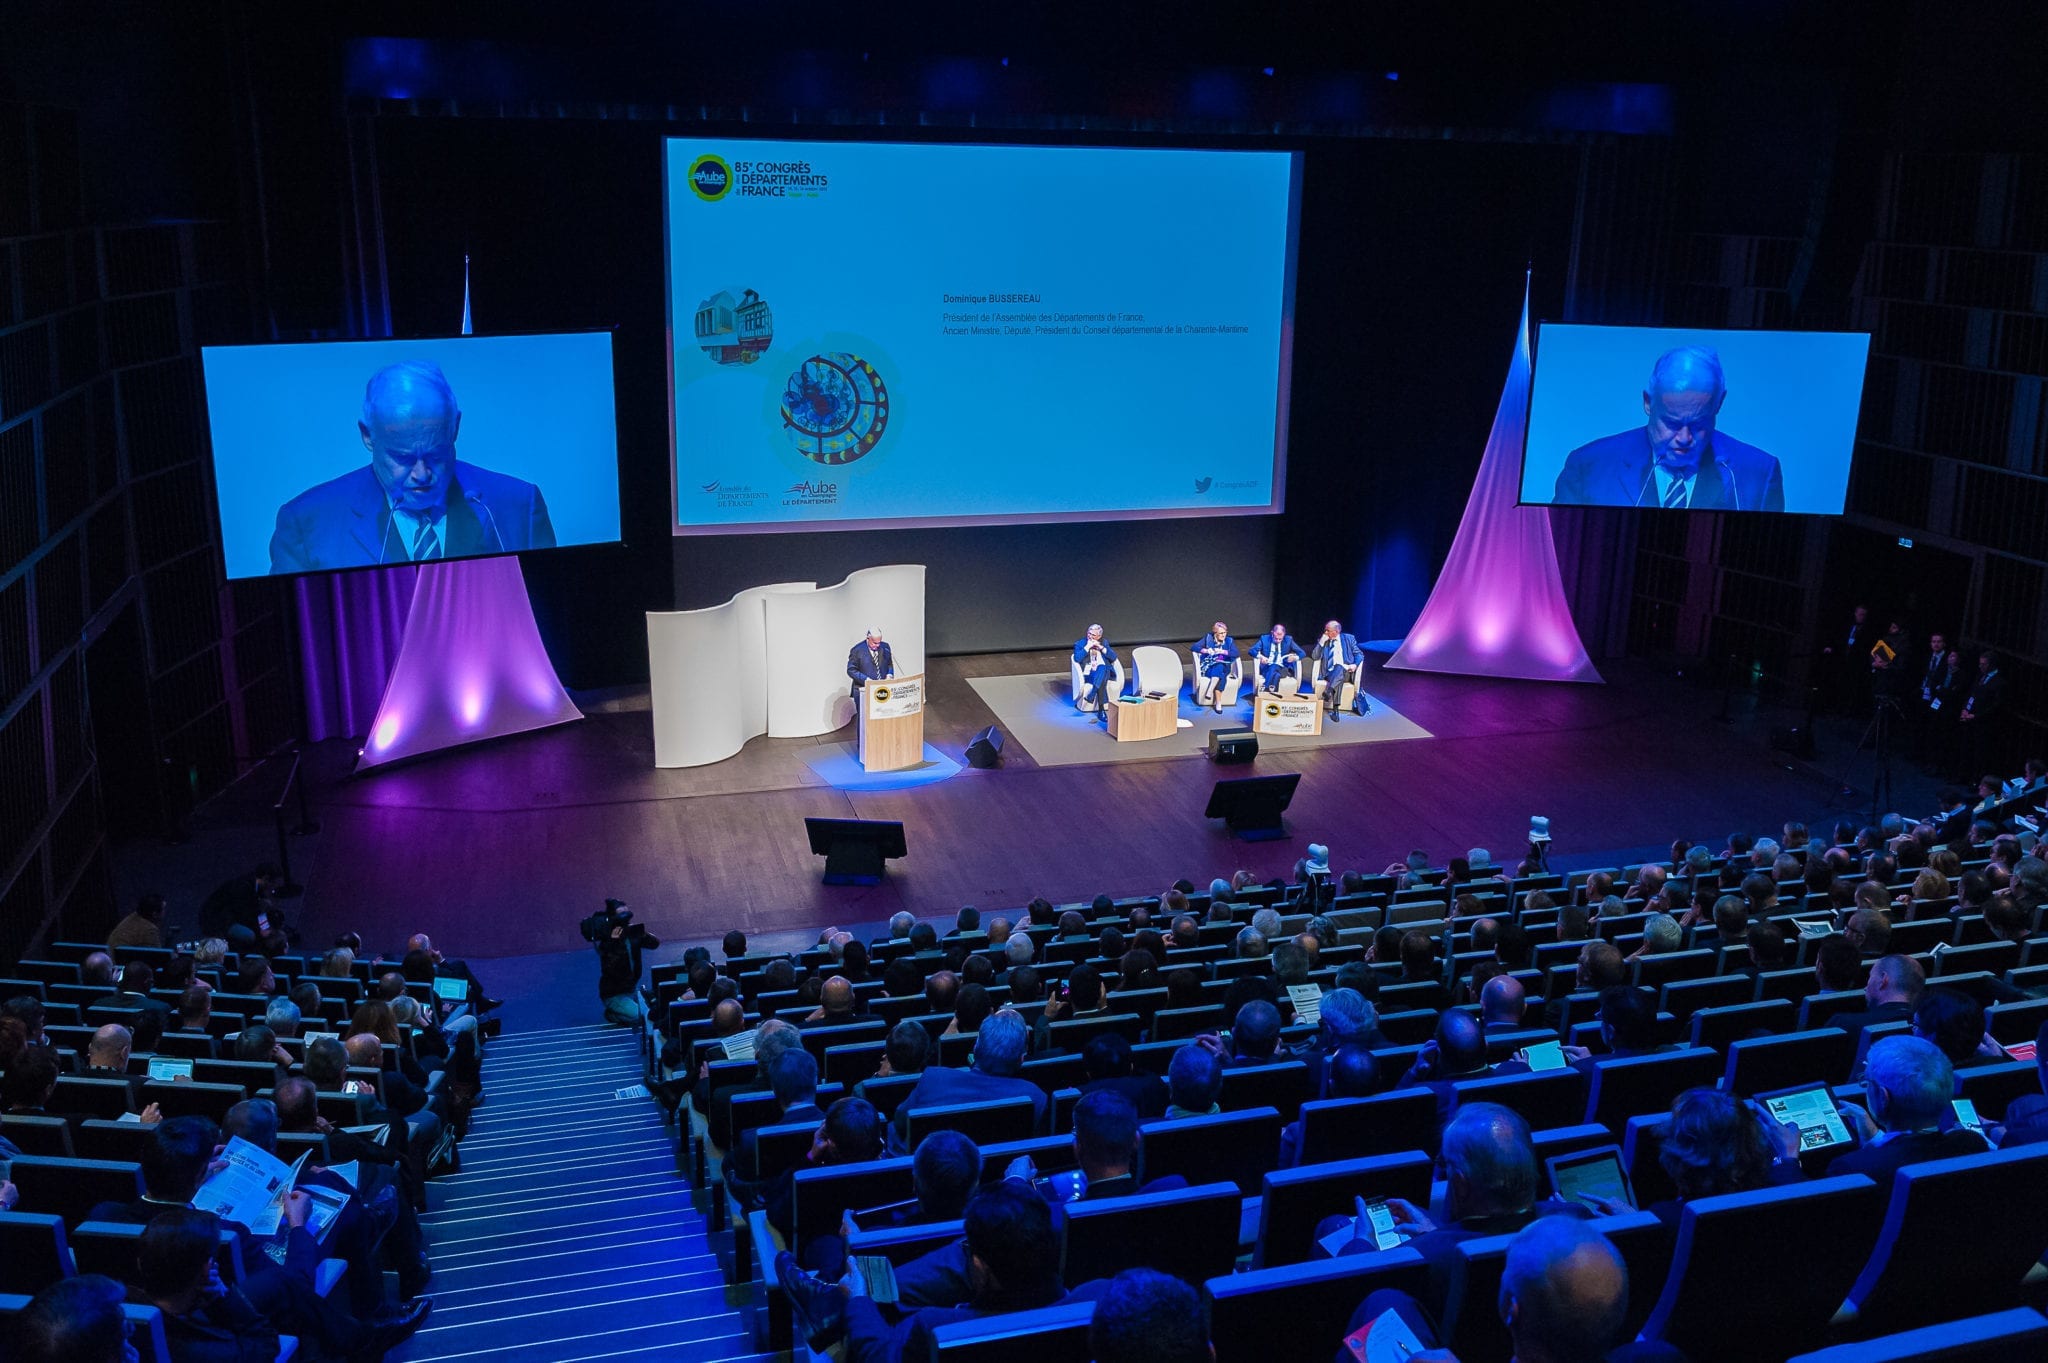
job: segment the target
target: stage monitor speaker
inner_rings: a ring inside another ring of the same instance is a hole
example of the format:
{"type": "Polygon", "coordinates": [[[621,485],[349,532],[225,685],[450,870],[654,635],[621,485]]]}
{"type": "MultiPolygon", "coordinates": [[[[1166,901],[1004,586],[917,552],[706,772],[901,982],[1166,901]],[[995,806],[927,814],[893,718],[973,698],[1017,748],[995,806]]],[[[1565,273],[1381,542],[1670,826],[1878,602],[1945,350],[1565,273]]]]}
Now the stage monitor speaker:
{"type": "Polygon", "coordinates": [[[1215,783],[1204,817],[1224,819],[1228,829],[1240,839],[1250,841],[1279,839],[1286,834],[1281,814],[1288,808],[1300,779],[1299,772],[1281,775],[1220,780],[1215,783]]]}
{"type": "Polygon", "coordinates": [[[995,726],[991,725],[978,732],[967,747],[966,756],[970,765],[975,768],[983,769],[1001,766],[1004,736],[995,726]]]}
{"type": "Polygon", "coordinates": [[[1208,755],[1217,764],[1241,764],[1251,762],[1258,755],[1259,745],[1256,733],[1248,728],[1213,729],[1208,736],[1208,755]]]}
{"type": "Polygon", "coordinates": [[[808,818],[804,819],[811,852],[825,858],[823,883],[830,885],[877,885],[885,872],[885,859],[901,858],[908,854],[902,822],[808,818]]]}

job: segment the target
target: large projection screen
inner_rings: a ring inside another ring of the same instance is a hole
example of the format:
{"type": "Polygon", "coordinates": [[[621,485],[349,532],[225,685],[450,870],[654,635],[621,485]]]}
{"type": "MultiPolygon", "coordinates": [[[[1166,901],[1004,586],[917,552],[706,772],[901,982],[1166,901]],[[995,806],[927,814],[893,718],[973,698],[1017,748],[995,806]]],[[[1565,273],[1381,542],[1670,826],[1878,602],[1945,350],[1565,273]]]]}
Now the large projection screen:
{"type": "Polygon", "coordinates": [[[1282,504],[1300,168],[1295,152],[671,138],[664,147],[675,532],[726,533],[1277,513],[1282,504]]]}
{"type": "Polygon", "coordinates": [[[226,577],[233,579],[342,570],[432,559],[458,559],[619,541],[620,523],[612,342],[609,331],[203,346],[202,361],[226,577]]]}
{"type": "Polygon", "coordinates": [[[1644,327],[1545,323],[1538,332],[1520,490],[1522,504],[1836,515],[1844,510],[1870,339],[1868,333],[1644,327]]]}

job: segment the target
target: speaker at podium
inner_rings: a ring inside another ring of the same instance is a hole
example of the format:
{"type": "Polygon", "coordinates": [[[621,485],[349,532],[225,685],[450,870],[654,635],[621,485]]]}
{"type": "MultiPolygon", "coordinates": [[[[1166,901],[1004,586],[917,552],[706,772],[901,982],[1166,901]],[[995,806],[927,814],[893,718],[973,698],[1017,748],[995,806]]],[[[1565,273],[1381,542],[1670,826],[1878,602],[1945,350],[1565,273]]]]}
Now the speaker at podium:
{"type": "Polygon", "coordinates": [[[901,770],[919,765],[923,759],[924,675],[918,674],[869,682],[860,689],[857,714],[858,730],[858,759],[863,769],[871,773],[901,770]]]}

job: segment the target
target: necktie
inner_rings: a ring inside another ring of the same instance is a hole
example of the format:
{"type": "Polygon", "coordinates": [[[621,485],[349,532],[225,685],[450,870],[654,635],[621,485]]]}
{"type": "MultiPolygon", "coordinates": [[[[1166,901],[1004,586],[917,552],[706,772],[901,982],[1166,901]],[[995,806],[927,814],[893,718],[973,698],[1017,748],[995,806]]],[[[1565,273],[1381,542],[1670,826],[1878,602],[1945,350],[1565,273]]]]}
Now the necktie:
{"type": "Polygon", "coordinates": [[[1662,503],[1663,507],[1667,509],[1674,509],[1681,508],[1686,504],[1687,486],[1684,480],[1674,477],[1662,503]]]}
{"type": "Polygon", "coordinates": [[[412,557],[415,562],[423,561],[433,556],[438,551],[438,537],[432,520],[423,520],[412,546],[412,557]]]}

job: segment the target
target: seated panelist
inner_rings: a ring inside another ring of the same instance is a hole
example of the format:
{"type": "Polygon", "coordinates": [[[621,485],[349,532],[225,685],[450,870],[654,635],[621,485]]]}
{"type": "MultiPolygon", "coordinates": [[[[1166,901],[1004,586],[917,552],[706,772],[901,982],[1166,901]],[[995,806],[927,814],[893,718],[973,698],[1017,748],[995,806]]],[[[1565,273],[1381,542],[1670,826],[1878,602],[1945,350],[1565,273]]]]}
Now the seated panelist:
{"type": "Polygon", "coordinates": [[[896,675],[891,649],[878,628],[869,627],[863,642],[857,644],[849,651],[847,673],[852,680],[851,693],[856,700],[867,681],[891,679],[896,675]]]}
{"type": "Polygon", "coordinates": [[[1229,634],[1225,622],[1219,620],[1213,624],[1211,632],[1195,642],[1190,651],[1198,661],[1196,688],[1198,704],[1206,687],[1213,710],[1220,712],[1222,690],[1239,655],[1235,641],[1229,634]]]}
{"type": "Polygon", "coordinates": [[[1253,652],[1253,664],[1258,673],[1260,690],[1277,693],[1282,677],[1291,673],[1299,683],[1301,679],[1302,651],[1297,643],[1287,632],[1284,624],[1275,623],[1269,633],[1261,637],[1253,652]]]}
{"type": "Polygon", "coordinates": [[[1325,684],[1324,702],[1331,722],[1337,722],[1341,692],[1346,680],[1354,684],[1353,714],[1365,714],[1365,699],[1362,683],[1363,654],[1353,635],[1343,632],[1339,621],[1329,620],[1316,646],[1316,656],[1325,684]]]}
{"type": "Polygon", "coordinates": [[[1114,670],[1119,661],[1116,651],[1105,643],[1103,626],[1098,623],[1090,625],[1074,647],[1073,660],[1080,668],[1085,688],[1078,702],[1081,708],[1095,710],[1106,715],[1109,692],[1114,680],[1114,670]]]}

